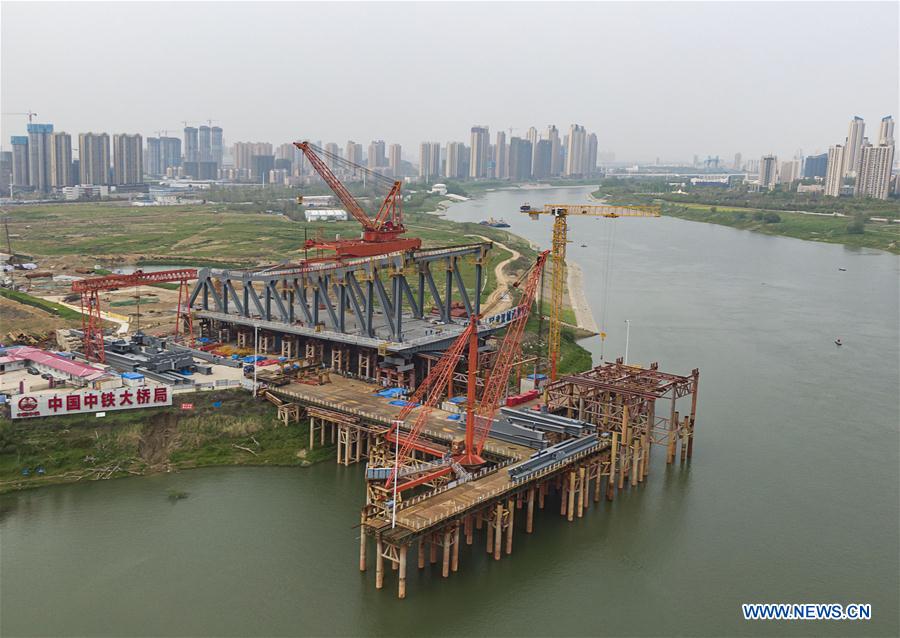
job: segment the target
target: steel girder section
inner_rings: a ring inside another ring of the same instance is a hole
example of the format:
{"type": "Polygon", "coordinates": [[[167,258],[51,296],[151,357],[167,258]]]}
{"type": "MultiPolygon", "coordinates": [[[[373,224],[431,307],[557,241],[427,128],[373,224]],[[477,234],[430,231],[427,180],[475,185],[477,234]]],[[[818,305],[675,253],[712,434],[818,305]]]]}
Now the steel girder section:
{"type": "Polygon", "coordinates": [[[457,285],[457,288],[467,313],[467,315],[472,316],[473,312],[473,308],[471,303],[458,266],[458,260],[455,258],[451,259],[453,276],[457,285]]]}
{"type": "Polygon", "coordinates": [[[412,318],[421,320],[426,317],[426,293],[430,293],[443,321],[448,324],[453,322],[451,315],[455,287],[469,315],[480,310],[480,293],[483,287],[483,259],[491,245],[486,243],[456,247],[387,254],[373,257],[284,268],[269,268],[251,272],[201,269],[189,299],[192,308],[253,320],[280,321],[287,325],[320,325],[336,332],[375,338],[382,328],[387,332],[382,337],[399,343],[404,337],[404,322],[412,318]],[[469,293],[457,260],[465,256],[475,257],[474,300],[469,293]],[[429,266],[439,262],[445,270],[445,280],[438,285],[429,266]],[[375,303],[383,310],[384,321],[375,326],[375,303]],[[411,283],[403,273],[416,273],[417,282],[411,283]],[[346,317],[348,310],[353,313],[353,321],[346,317]],[[385,279],[390,276],[392,285],[387,287],[385,279]],[[221,283],[221,293],[215,288],[221,283]]]}

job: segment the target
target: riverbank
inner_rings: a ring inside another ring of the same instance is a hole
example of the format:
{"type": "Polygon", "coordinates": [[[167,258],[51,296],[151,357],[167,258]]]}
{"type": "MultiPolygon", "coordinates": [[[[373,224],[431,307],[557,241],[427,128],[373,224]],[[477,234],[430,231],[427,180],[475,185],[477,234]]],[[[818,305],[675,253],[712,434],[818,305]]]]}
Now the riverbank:
{"type": "Polygon", "coordinates": [[[900,255],[900,224],[890,217],[882,217],[860,213],[855,216],[839,213],[830,214],[816,211],[806,211],[710,204],[687,201],[659,200],[654,194],[636,193],[607,193],[602,188],[591,194],[593,200],[626,205],[630,203],[660,203],[663,215],[689,220],[726,226],[770,235],[790,237],[810,241],[840,244],[851,247],[876,249],[900,255]]]}
{"type": "MultiPolygon", "coordinates": [[[[583,273],[580,267],[570,259],[567,263],[565,304],[575,320],[571,325],[579,334],[572,334],[575,340],[599,332],[592,310],[585,294],[583,273]]],[[[480,199],[487,193],[498,190],[538,191],[565,188],[579,188],[585,185],[581,183],[573,184],[565,181],[560,184],[542,183],[510,184],[504,182],[489,188],[469,188],[468,194],[474,199],[480,199]]],[[[519,242],[525,242],[529,247],[530,251],[523,251],[528,259],[532,260],[540,249],[536,244],[506,229],[496,229],[486,226],[479,226],[480,229],[502,233],[519,242]]],[[[455,224],[462,224],[447,217],[447,212],[454,202],[442,201],[428,214],[455,224]]],[[[513,258],[507,260],[502,267],[508,269],[514,264],[520,263],[518,258],[523,256],[496,239],[478,234],[482,239],[494,241],[499,248],[516,253],[513,258]]],[[[512,273],[503,278],[506,283],[516,280],[512,273]]],[[[585,184],[592,185],[597,182],[588,180],[585,184]]],[[[475,184],[481,187],[481,182],[475,184]]],[[[492,295],[496,296],[496,289],[492,295]]]]}
{"type": "Polygon", "coordinates": [[[0,423],[0,493],[55,484],[178,471],[182,469],[224,465],[306,466],[329,457],[330,447],[308,451],[308,424],[302,423],[285,427],[277,420],[276,408],[268,402],[255,399],[245,390],[231,390],[179,394],[173,407],[111,412],[101,420],[92,414],[41,419],[5,420],[0,423]],[[191,410],[181,409],[181,404],[192,404],[191,410]],[[44,474],[37,474],[37,467],[43,468],[44,474]]]}

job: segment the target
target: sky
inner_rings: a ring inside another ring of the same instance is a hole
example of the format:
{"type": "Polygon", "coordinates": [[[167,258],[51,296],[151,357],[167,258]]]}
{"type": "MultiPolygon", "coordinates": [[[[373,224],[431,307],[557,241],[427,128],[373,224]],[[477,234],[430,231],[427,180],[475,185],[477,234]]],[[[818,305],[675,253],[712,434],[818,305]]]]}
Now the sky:
{"type": "Polygon", "coordinates": [[[25,134],[26,116],[7,114],[35,110],[39,120],[71,133],[94,131],[180,135],[184,120],[196,126],[209,118],[224,129],[225,142],[314,140],[401,143],[405,159],[417,161],[419,141],[469,141],[471,127],[477,124],[523,136],[531,125],[542,131],[554,123],[563,135],[574,122],[598,134],[600,149],[628,161],[676,160],[719,155],[729,163],[737,151],[746,159],[768,153],[823,152],[846,136],[848,122],[855,114],[865,118],[871,139],[883,115],[898,116],[898,3],[829,2],[443,3],[44,3],[3,1],[0,7],[0,139],[7,150],[10,135],[25,134]]]}

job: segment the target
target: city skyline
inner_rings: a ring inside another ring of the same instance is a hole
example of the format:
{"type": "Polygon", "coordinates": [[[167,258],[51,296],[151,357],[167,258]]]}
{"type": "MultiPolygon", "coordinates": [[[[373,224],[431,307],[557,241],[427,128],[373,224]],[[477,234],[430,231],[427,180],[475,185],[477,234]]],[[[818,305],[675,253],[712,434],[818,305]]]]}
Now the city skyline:
{"type": "MultiPolygon", "coordinates": [[[[386,6],[363,21],[352,6],[276,4],[278,20],[269,9],[234,3],[223,8],[222,19],[209,24],[201,19],[208,5],[178,5],[185,18],[177,24],[139,4],[127,8],[133,30],[116,30],[118,6],[4,5],[2,34],[4,114],[35,110],[60,130],[128,130],[150,138],[159,130],[181,130],[185,116],[197,127],[211,117],[229,133],[229,142],[261,138],[275,143],[297,139],[379,139],[401,144],[409,161],[423,139],[468,140],[460,135],[476,122],[526,139],[530,128],[555,124],[564,133],[568,122],[578,122],[598,135],[599,148],[627,161],[684,160],[696,155],[757,157],[766,153],[827,152],[829,131],[855,114],[871,122],[896,108],[898,92],[895,82],[872,82],[865,68],[878,69],[877,78],[897,77],[897,46],[888,33],[896,24],[897,6],[888,4],[845,5],[805,3],[801,6],[729,3],[725,6],[660,5],[644,3],[634,7],[610,3],[576,7],[594,17],[571,25],[565,18],[573,6],[525,5],[505,13],[493,5],[448,8],[441,5],[386,6]],[[146,98],[121,109],[115,70],[96,79],[95,89],[79,103],[55,112],[56,96],[78,80],[77,68],[88,68],[114,46],[156,31],[164,25],[173,35],[188,27],[193,36],[164,51],[134,46],[133,69],[161,69],[166,80],[146,98]],[[305,23],[306,46],[313,51],[340,23],[346,47],[334,53],[355,70],[329,76],[282,53],[280,36],[295,20],[305,23]],[[529,47],[503,41],[483,51],[469,51],[465,43],[493,27],[501,17],[511,24],[544,24],[551,40],[566,23],[566,47],[529,47]],[[409,21],[392,21],[399,10],[454,30],[463,22],[471,32],[460,43],[452,65],[425,45],[432,35],[409,21]],[[108,46],[72,49],[63,34],[70,28],[89,23],[108,37],[108,46]],[[56,83],[33,83],[39,61],[58,49],[62,66],[56,83]],[[407,73],[413,90],[384,91],[383,66],[407,73]],[[23,20],[41,21],[48,34],[37,43],[8,25],[23,20]],[[365,34],[377,31],[403,45],[364,51],[365,34]],[[820,65],[841,80],[842,90],[836,93],[818,78],[820,65]],[[577,37],[585,30],[614,22],[619,28],[601,37],[577,37]],[[220,43],[242,41],[240,62],[221,52],[220,43]],[[831,51],[829,32],[855,42],[853,47],[831,51]],[[768,46],[760,48],[751,35],[756,24],[767,28],[768,46]],[[584,74],[585,82],[565,81],[551,70],[565,63],[568,76],[584,74]],[[202,72],[179,74],[174,69],[188,56],[202,72]],[[681,22],[679,37],[667,33],[666,21],[676,11],[681,22]],[[426,116],[439,103],[446,115],[436,120],[426,116]],[[752,77],[746,69],[762,65],[766,73],[752,77]],[[321,94],[316,100],[304,99],[309,88],[321,94]],[[667,71],[659,66],[658,55],[665,54],[667,71]],[[494,64],[483,64],[472,56],[490,58],[494,64]],[[715,96],[728,94],[731,100],[724,104],[715,96]],[[635,33],[641,33],[639,48],[632,43],[635,33]],[[727,55],[711,56],[709,50],[727,51],[727,55]],[[240,98],[242,94],[270,97],[240,98]]],[[[22,127],[22,115],[3,115],[0,133],[5,148],[22,127]]]]}

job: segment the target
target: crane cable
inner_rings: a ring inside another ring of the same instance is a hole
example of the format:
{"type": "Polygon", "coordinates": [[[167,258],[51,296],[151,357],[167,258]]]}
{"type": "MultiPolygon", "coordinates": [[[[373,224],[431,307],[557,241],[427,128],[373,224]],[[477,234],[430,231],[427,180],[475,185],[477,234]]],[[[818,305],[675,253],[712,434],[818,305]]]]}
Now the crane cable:
{"type": "MultiPolygon", "coordinates": [[[[605,342],[608,309],[609,291],[612,278],[612,271],[614,263],[615,231],[616,227],[615,222],[616,218],[608,218],[609,226],[607,230],[606,237],[607,248],[606,253],[606,264],[601,279],[601,315],[600,320],[601,342],[601,350],[600,354],[601,362],[604,358],[605,342]]],[[[604,221],[608,221],[605,217],[604,221]]]]}

